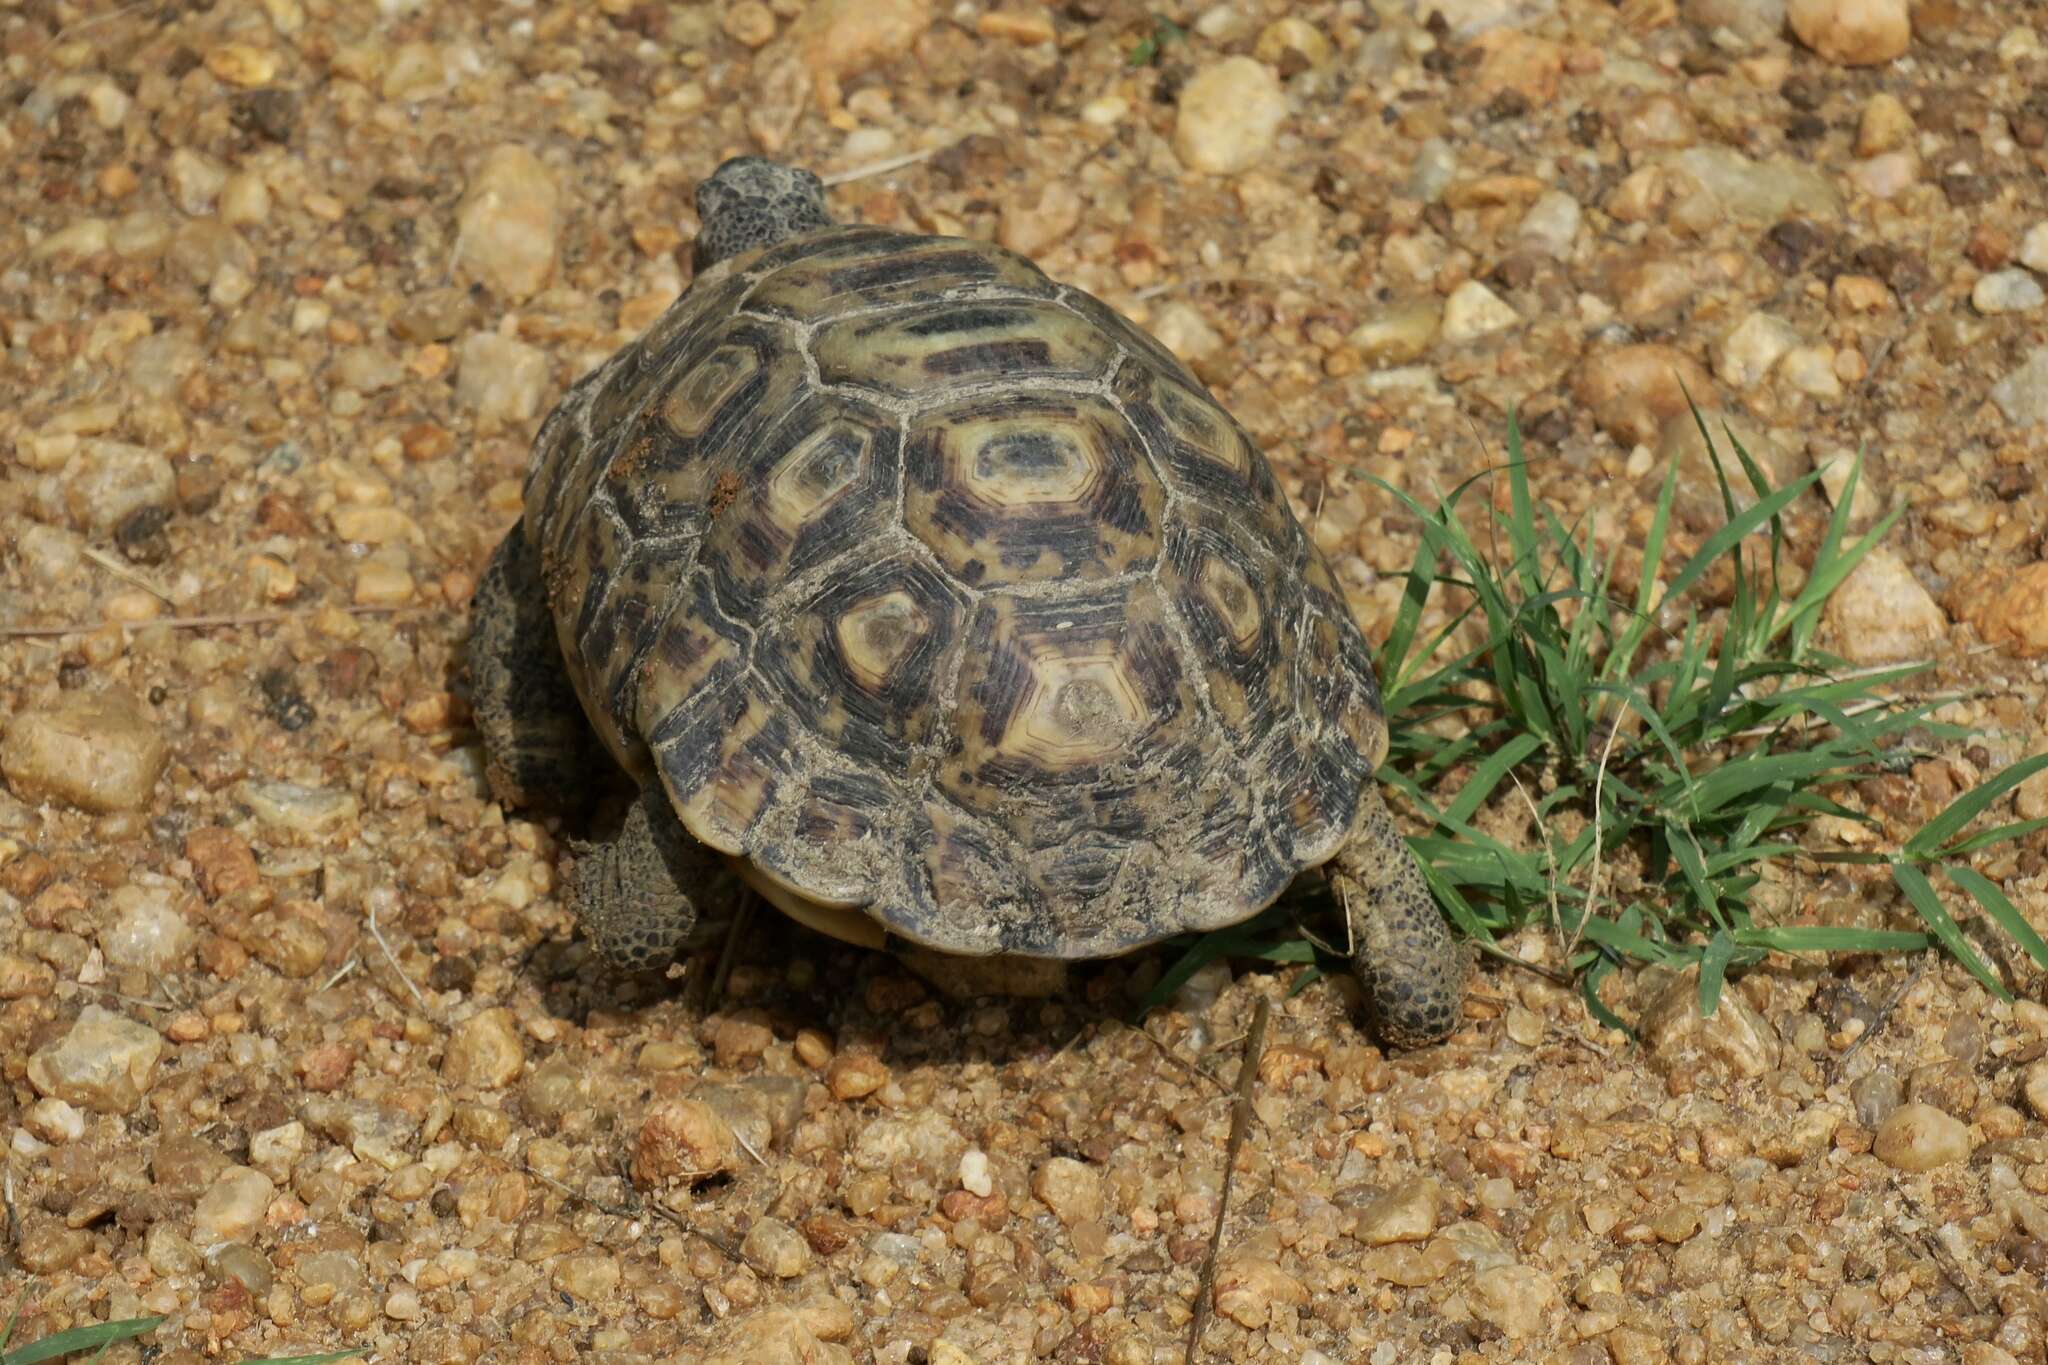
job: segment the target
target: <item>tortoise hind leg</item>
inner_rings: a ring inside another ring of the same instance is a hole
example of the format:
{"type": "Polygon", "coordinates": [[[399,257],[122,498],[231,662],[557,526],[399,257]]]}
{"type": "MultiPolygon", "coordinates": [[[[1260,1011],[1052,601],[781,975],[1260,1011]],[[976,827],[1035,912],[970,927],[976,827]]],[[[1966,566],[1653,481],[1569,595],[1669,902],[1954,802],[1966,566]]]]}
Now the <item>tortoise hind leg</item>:
{"type": "Polygon", "coordinates": [[[563,663],[537,554],[525,536],[523,520],[512,527],[493,555],[473,594],[470,658],[473,710],[486,750],[486,776],[497,799],[516,808],[569,809],[581,804],[594,772],[609,764],[598,748],[563,663]]]}
{"type": "Polygon", "coordinates": [[[661,785],[650,782],[641,792],[613,835],[596,843],[571,842],[576,861],[568,885],[570,907],[581,928],[605,961],[625,972],[638,972],[665,966],[688,937],[698,918],[697,900],[725,876],[719,855],[692,839],[682,828],[661,785]]]}
{"type": "Polygon", "coordinates": [[[1331,882],[1353,930],[1355,970],[1364,988],[1370,1021],[1383,1038],[1400,1047],[1419,1047],[1439,1041],[1457,1027],[1469,964],[1452,936],[1407,845],[1398,832],[1376,791],[1367,791],[1367,807],[1349,842],[1330,865],[1331,882]]]}

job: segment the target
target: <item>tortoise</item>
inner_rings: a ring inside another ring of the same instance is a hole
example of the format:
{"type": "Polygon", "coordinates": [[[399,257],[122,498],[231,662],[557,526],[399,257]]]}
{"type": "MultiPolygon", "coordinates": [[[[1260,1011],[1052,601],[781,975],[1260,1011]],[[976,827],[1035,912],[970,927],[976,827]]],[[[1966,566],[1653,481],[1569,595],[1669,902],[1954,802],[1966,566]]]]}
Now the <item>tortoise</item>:
{"type": "Polygon", "coordinates": [[[565,894],[598,954],[625,972],[665,965],[688,935],[706,889],[730,869],[789,915],[845,940],[953,961],[1098,958],[1253,917],[1309,870],[1322,868],[1345,907],[1369,1021],[1387,1042],[1412,1047],[1444,1037],[1458,1019],[1467,966],[1374,784],[1389,741],[1369,647],[1256,444],[1172,353],[1097,299],[990,243],[833,222],[817,176],[758,157],[734,157],[698,186],[693,282],[658,321],[570,389],[536,434],[520,517],[478,578],[471,644],[472,697],[494,795],[511,806],[576,806],[608,763],[630,775],[640,795],[605,837],[578,845],[565,894]]]}

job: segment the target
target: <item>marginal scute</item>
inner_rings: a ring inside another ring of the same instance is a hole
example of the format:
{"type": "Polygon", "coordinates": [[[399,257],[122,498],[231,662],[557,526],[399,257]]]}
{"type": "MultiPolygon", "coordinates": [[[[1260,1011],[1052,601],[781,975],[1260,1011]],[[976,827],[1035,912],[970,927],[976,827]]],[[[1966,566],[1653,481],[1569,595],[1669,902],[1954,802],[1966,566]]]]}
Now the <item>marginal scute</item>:
{"type": "Polygon", "coordinates": [[[1053,298],[1058,288],[1027,260],[1005,253],[990,252],[979,245],[947,239],[913,238],[883,231],[855,230],[833,247],[818,249],[774,270],[748,293],[744,306],[751,311],[811,322],[825,321],[852,312],[871,312],[894,304],[920,302],[945,294],[1000,293],[1007,296],[1053,298]]]}

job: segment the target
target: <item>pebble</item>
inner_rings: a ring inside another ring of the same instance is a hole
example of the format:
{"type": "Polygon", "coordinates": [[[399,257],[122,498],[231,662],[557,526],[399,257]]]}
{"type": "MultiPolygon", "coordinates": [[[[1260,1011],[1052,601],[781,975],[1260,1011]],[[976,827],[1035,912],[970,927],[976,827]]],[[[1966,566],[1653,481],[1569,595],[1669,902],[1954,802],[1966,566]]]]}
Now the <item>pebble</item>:
{"type": "Polygon", "coordinates": [[[449,1040],[442,1062],[441,1077],[450,1084],[487,1090],[505,1087],[519,1076],[525,1060],[524,1042],[511,1009],[499,1007],[480,1011],[457,1026],[449,1040]]]}
{"type": "Polygon", "coordinates": [[[1583,215],[1582,207],[1571,194],[1553,188],[1544,192],[1533,202],[1517,227],[1517,237],[1525,249],[1562,261],[1569,258],[1581,227],[1583,215]]]}
{"type": "Polygon", "coordinates": [[[1971,303],[1978,312],[1989,315],[2030,312],[2041,307],[2045,299],[2043,288],[2026,269],[2006,269],[1991,272],[1979,277],[1972,288],[1971,303]]]}
{"type": "Polygon", "coordinates": [[[414,103],[434,98],[444,93],[450,84],[447,64],[440,49],[430,42],[416,41],[402,44],[393,52],[384,68],[379,86],[380,92],[388,102],[414,103]]]}
{"type": "Polygon", "coordinates": [[[230,42],[213,48],[205,55],[204,64],[209,72],[224,83],[243,88],[255,88],[269,85],[276,77],[281,67],[281,60],[274,51],[247,44],[230,42]]]}
{"type": "Polygon", "coordinates": [[[889,1069],[880,1059],[870,1054],[849,1052],[836,1055],[827,1067],[826,1081],[828,1088],[835,1099],[847,1101],[866,1097],[881,1089],[889,1080],[889,1069]]]}
{"type": "Polygon", "coordinates": [[[352,599],[358,606],[396,606],[411,601],[416,591],[416,585],[409,572],[397,565],[377,560],[361,563],[355,571],[352,589],[352,599]]]}
{"type": "Polygon", "coordinates": [[[1420,359],[1429,352],[1441,329],[1444,310],[1442,306],[1430,298],[1391,304],[1357,326],[1347,337],[1347,341],[1369,364],[1402,365],[1420,359]]]}
{"type": "Polygon", "coordinates": [[[198,1202],[194,1210],[192,1241],[201,1248],[248,1241],[261,1225],[265,1211],[277,1191],[272,1181],[261,1172],[245,1166],[231,1166],[219,1175],[198,1202]]]}
{"type": "Polygon", "coordinates": [[[1069,235],[1080,222],[1084,205],[1079,193],[1071,184],[1056,179],[1047,182],[1035,203],[1029,205],[1017,200],[1006,200],[1001,211],[998,233],[999,245],[1023,255],[1033,257],[1069,235]]]}
{"type": "Polygon", "coordinates": [[[2028,1065],[2022,1075],[2022,1090],[2028,1105],[2038,1119],[2048,1120],[2048,1060],[2037,1060],[2028,1065]]]}
{"type": "Polygon", "coordinates": [[[1400,1243],[1425,1241],[1435,1233],[1438,1220],[1439,1189],[1435,1181],[1427,1178],[1417,1178],[1406,1181],[1373,1199],[1360,1210],[1354,1222],[1353,1236],[1368,1247],[1400,1243]]]}
{"type": "Polygon", "coordinates": [[[1739,390],[1754,388],[1802,338],[1791,324],[1765,312],[1757,311],[1749,314],[1723,337],[1712,352],[1714,372],[1722,381],[1739,390]]]}
{"type": "Polygon", "coordinates": [[[1747,47],[1757,47],[1777,39],[1785,24],[1786,0],[1684,0],[1680,11],[1687,22],[1711,34],[1717,31],[1728,31],[1747,47]]]}
{"type": "Polygon", "coordinates": [[[1484,33],[1473,45],[1481,57],[1472,78],[1477,92],[1490,96],[1509,90],[1520,94],[1533,104],[1544,104],[1556,97],[1563,69],[1563,50],[1557,43],[1514,29],[1497,29],[1484,33]]]}
{"type": "Polygon", "coordinates": [[[1830,218],[1840,213],[1841,201],[1830,177],[1813,167],[1781,157],[1758,163],[1725,146],[1702,144],[1673,153],[1667,163],[1713,201],[1722,214],[1754,222],[1775,223],[1789,217],[1830,218]]]}
{"type": "Polygon", "coordinates": [[[167,758],[167,746],[154,719],[137,696],[124,687],[114,686],[97,691],[65,693],[48,705],[16,712],[0,735],[0,772],[16,797],[28,802],[57,801],[95,814],[147,808],[167,758]]]}
{"type": "Polygon", "coordinates": [[[2017,258],[2021,264],[2034,271],[2048,273],[2048,222],[2041,222],[2030,227],[2022,237],[2017,253],[2017,258]]]}
{"type": "Polygon", "coordinates": [[[134,513],[149,508],[170,508],[175,498],[175,474],[168,459],[156,450],[112,439],[92,438],[80,442],[77,460],[66,472],[63,495],[65,507],[74,525],[88,533],[109,533],[134,513]]]}
{"type": "Polygon", "coordinates": [[[228,173],[221,165],[188,148],[179,147],[173,150],[165,161],[165,174],[173,199],[185,214],[196,217],[210,213],[227,180],[228,173]]]}
{"type": "Polygon", "coordinates": [[[556,1264],[552,1278],[553,1288],[583,1303],[599,1303],[609,1298],[616,1289],[623,1272],[617,1257],[607,1252],[593,1251],[564,1256],[556,1264]]]}
{"type": "Polygon", "coordinates": [[[1275,1303],[1297,1308],[1308,1304],[1310,1297],[1307,1287],[1272,1259],[1254,1254],[1231,1256],[1217,1267],[1213,1295],[1214,1308],[1219,1314],[1254,1332],[1268,1325],[1275,1303]]]}
{"type": "Polygon", "coordinates": [[[1897,1075],[1889,1066],[1877,1066],[1851,1084],[1850,1097],[1855,1109],[1856,1122],[1863,1128],[1876,1131],[1901,1104],[1902,1088],[1897,1075]]]}
{"type": "Polygon", "coordinates": [[[281,781],[246,781],[237,785],[235,794],[262,824],[310,836],[323,837],[354,827],[358,816],[358,805],[355,797],[348,792],[281,781]]]}
{"type": "Polygon", "coordinates": [[[155,1081],[157,1064],[165,1047],[155,1030],[97,1005],[87,1005],[64,1036],[40,1049],[28,1059],[28,1079],[38,1092],[98,1114],[124,1114],[132,1112],[155,1081]]]}
{"type": "Polygon", "coordinates": [[[1698,968],[1694,967],[1676,975],[1642,1014],[1641,1029],[1650,1063],[1664,1074],[1718,1075],[1749,1079],[1763,1076],[1777,1067],[1782,1047],[1772,1025],[1736,990],[1723,988],[1712,1017],[1701,1015],[1698,968]]]}
{"type": "Polygon", "coordinates": [[[821,107],[832,108],[840,103],[842,82],[881,67],[906,54],[932,24],[931,0],[812,0],[792,26],[788,36],[800,62],[814,84],[816,101],[821,107]]]}
{"type": "Polygon", "coordinates": [[[812,1255],[811,1249],[804,1237],[788,1224],[773,1218],[762,1218],[750,1229],[741,1246],[742,1252],[768,1269],[778,1279],[791,1279],[802,1275],[809,1267],[812,1255]]]}
{"type": "Polygon", "coordinates": [[[1923,1172],[1967,1160],[1972,1148],[1968,1126],[1960,1120],[1928,1104],[1908,1103],[1897,1107],[1876,1131],[1872,1150],[1881,1161],[1895,1169],[1913,1172],[1923,1172]]]}
{"type": "Polygon", "coordinates": [[[1832,401],[1841,397],[1844,390],[1837,364],[1838,352],[1830,345],[1802,345],[1791,348],[1779,363],[1778,372],[1783,382],[1794,390],[1823,401],[1832,401]]]}
{"type": "Polygon", "coordinates": [[[1573,382],[1574,395],[1593,412],[1596,422],[1625,448],[1657,441],[1667,421],[1689,411],[1686,392],[1703,405],[1713,401],[1712,380],[1705,370],[1686,353],[1659,343],[1644,343],[1593,351],[1582,364],[1573,382]]]}
{"type": "Polygon", "coordinates": [[[1512,327],[1521,321],[1520,315],[1482,282],[1468,279],[1458,286],[1445,301],[1441,327],[1443,339],[1454,344],[1467,341],[1512,327]]]}
{"type": "Polygon", "coordinates": [[[1907,145],[1915,130],[1914,120],[1903,102],[1889,92],[1878,92],[1867,100],[1860,114],[1855,149],[1857,156],[1866,157],[1896,150],[1907,145]]]}
{"type": "Polygon", "coordinates": [[[196,945],[196,934],[173,905],[170,892],[166,888],[131,884],[117,889],[110,898],[117,919],[98,936],[104,959],[112,966],[133,968],[160,974],[169,971],[196,945]]]}
{"type": "MultiPolygon", "coordinates": [[[[852,1352],[821,1334],[812,1315],[801,1310],[776,1306],[757,1309],[734,1317],[721,1328],[701,1365],[852,1365],[852,1352]]],[[[876,1361],[882,1358],[880,1353],[873,1353],[876,1361]]]]}
{"type": "Polygon", "coordinates": [[[1918,182],[1920,177],[1920,160],[1912,151],[1901,149],[1880,154],[1850,166],[1849,176],[1858,189],[1873,199],[1888,200],[1896,197],[1918,182]]]}
{"type": "Polygon", "coordinates": [[[26,1111],[25,1124],[29,1131],[45,1142],[59,1144],[76,1141],[84,1135],[86,1126],[85,1116],[79,1109],[62,1099],[51,1096],[36,1100],[26,1111]]]}
{"type": "Polygon", "coordinates": [[[983,13],[977,23],[977,32],[984,37],[1000,39],[1022,46],[1031,46],[1053,42],[1057,35],[1050,16],[1043,8],[995,9],[983,13]]]}
{"type": "Polygon", "coordinates": [[[1890,62],[1907,51],[1912,30],[1908,0],[1790,0],[1787,9],[1788,24],[1799,41],[1830,62],[1840,65],[1869,65],[1890,62]]]}
{"type": "Polygon", "coordinates": [[[776,34],[776,20],[769,8],[758,0],[740,0],[726,9],[721,21],[721,27],[728,36],[747,47],[757,49],[766,45],[776,34]]]}
{"type": "Polygon", "coordinates": [[[644,1186],[675,1180],[692,1182],[737,1169],[738,1144],[728,1123],[710,1106],[693,1099],[677,1099],[656,1104],[642,1120],[630,1169],[635,1183],[644,1186]]]}
{"type": "Polygon", "coordinates": [[[503,144],[489,151],[469,186],[458,212],[456,238],[451,269],[462,279],[478,279],[513,302],[522,301],[543,289],[553,279],[561,221],[558,189],[550,172],[531,151],[518,144],[503,144]]]}
{"type": "Polygon", "coordinates": [[[456,400],[473,412],[481,432],[530,420],[537,414],[550,374],[545,353],[535,346],[492,332],[479,332],[466,337],[456,349],[458,368],[456,400]]]}
{"type": "Polygon", "coordinates": [[[1829,597],[1825,614],[1835,636],[1835,650],[1853,665],[1876,664],[1925,658],[1940,650],[1947,637],[1948,619],[1899,554],[1884,546],[1875,546],[1829,597]]]}
{"type": "Polygon", "coordinates": [[[1553,1277],[1531,1266],[1512,1264],[1491,1267],[1474,1274],[1469,1293],[1474,1316],[1500,1330],[1503,1336],[1513,1340],[1530,1338],[1541,1332],[1548,1314],[1560,1304],[1561,1297],[1553,1277]]]}
{"type": "Polygon", "coordinates": [[[1231,56],[1206,66],[1185,83],[1179,96],[1173,146],[1182,163],[1194,171],[1215,175],[1234,175],[1254,167],[1270,150],[1288,113],[1287,99],[1273,70],[1250,56],[1231,56]]]}
{"type": "Polygon", "coordinates": [[[958,1170],[958,1179],[961,1188],[978,1198],[987,1198],[993,1191],[993,1180],[987,1155],[978,1148],[971,1148],[961,1155],[958,1170]]]}
{"type": "Polygon", "coordinates": [[[265,224],[269,221],[272,205],[272,195],[268,185],[261,175],[253,172],[242,172],[233,175],[226,181],[220,193],[218,213],[222,222],[231,227],[265,224]]]}
{"type": "Polygon", "coordinates": [[[1961,586],[1954,603],[1959,617],[1971,623],[1986,643],[2007,648],[2020,658],[2048,656],[2048,562],[2037,562],[2013,571],[1984,575],[1961,586]]]}
{"type": "Polygon", "coordinates": [[[1103,1215],[1104,1202],[1101,1176],[1093,1167],[1071,1158],[1055,1157],[1040,1165],[1033,1175],[1031,1186],[1032,1193],[1050,1208],[1063,1224],[1070,1227],[1078,1223],[1098,1221],[1103,1215]]]}

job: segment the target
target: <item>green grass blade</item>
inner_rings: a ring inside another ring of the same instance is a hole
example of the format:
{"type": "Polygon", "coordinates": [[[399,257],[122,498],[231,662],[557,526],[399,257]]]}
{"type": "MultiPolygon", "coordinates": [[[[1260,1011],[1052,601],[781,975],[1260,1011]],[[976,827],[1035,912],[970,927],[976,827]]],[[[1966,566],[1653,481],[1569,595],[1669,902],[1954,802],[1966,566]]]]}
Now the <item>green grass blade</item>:
{"type": "Polygon", "coordinates": [[[1603,672],[1603,677],[1611,681],[1628,675],[1633,669],[1636,654],[1656,619],[1655,612],[1660,603],[1651,598],[1657,587],[1657,576],[1670,528],[1680,461],[1674,459],[1668,463],[1650,528],[1646,537],[1636,599],[1629,621],[1603,672]]]}
{"type": "Polygon", "coordinates": [[[365,1346],[325,1353],[255,1359],[244,1361],[240,1365],[334,1365],[338,1362],[355,1359],[368,1354],[375,1348],[365,1346]]]}
{"type": "Polygon", "coordinates": [[[1673,600],[1690,588],[1718,559],[1734,550],[1746,536],[1777,515],[1808,488],[1817,479],[1817,474],[1809,473],[1777,490],[1733,516],[1710,536],[1667,586],[1663,601],[1673,600]]]}
{"type": "Polygon", "coordinates": [[[119,1320],[67,1329],[9,1351],[0,1358],[0,1365],[33,1365],[139,1337],[153,1330],[165,1320],[162,1316],[119,1320]]]}
{"type": "Polygon", "coordinates": [[[1895,861],[1890,865],[1894,879],[1926,923],[1937,940],[2000,1000],[2011,1001],[2010,993],[1992,973],[1942,905],[1929,880],[1920,869],[1908,863],[1895,861]]]}
{"type": "Polygon", "coordinates": [[[1663,831],[1665,845],[1700,907],[1724,931],[1728,928],[1719,900],[1705,871],[1702,852],[1691,831],[1683,826],[1667,822],[1663,831]]]}
{"type": "Polygon", "coordinates": [[[1929,935],[1919,932],[1863,929],[1843,926],[1775,926],[1740,928],[1733,932],[1737,944],[1787,952],[1905,952],[1925,949],[1930,943],[1929,935]]]}
{"type": "Polygon", "coordinates": [[[2025,919],[1997,885],[1974,869],[1963,866],[1948,866],[1943,869],[1948,878],[1967,894],[2025,950],[2038,966],[2048,970],[2048,944],[2025,919]]]}
{"type": "Polygon", "coordinates": [[[1725,979],[1726,970],[1735,953],[1736,944],[1725,929],[1716,932],[1701,954],[1699,985],[1699,1002],[1702,1017],[1711,1017],[1716,1011],[1725,979]]]}
{"type": "Polygon", "coordinates": [[[1533,734],[1524,733],[1516,736],[1489,756],[1478,766],[1444,813],[1451,821],[1460,824],[1466,823],[1511,769],[1542,748],[1542,741],[1533,734]]]}
{"type": "Polygon", "coordinates": [[[1949,845],[1943,852],[1943,857],[1958,857],[1997,843],[2018,839],[2043,828],[2048,828],[2048,818],[2037,818],[2005,824],[1966,836],[1949,845]]]}
{"type": "Polygon", "coordinates": [[[2010,766],[1961,794],[1905,841],[1902,852],[1917,861],[1936,856],[1941,847],[1994,802],[2038,771],[2048,767],[2048,753],[2035,755],[2010,766]]]}

